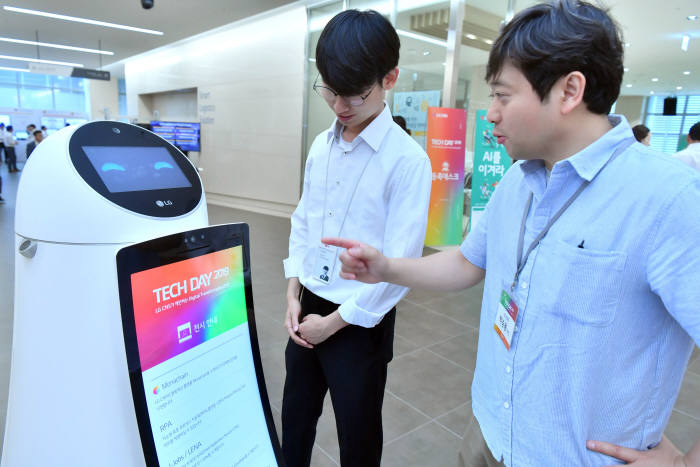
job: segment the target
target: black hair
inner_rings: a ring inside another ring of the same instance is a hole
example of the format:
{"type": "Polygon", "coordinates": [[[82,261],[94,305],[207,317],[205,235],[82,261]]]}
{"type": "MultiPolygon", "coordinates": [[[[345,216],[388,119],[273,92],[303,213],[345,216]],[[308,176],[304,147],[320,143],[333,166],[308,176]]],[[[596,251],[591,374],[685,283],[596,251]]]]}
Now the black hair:
{"type": "Polygon", "coordinates": [[[398,65],[400,41],[396,31],[389,21],[379,13],[373,10],[360,11],[352,9],[341,12],[330,20],[321,33],[316,49],[316,65],[324,83],[340,95],[360,95],[371,86],[382,81],[385,75],[398,65]]]}
{"type": "Polygon", "coordinates": [[[622,37],[618,26],[605,10],[581,0],[554,0],[549,3],[535,5],[520,12],[503,29],[491,49],[487,66],[486,77],[487,81],[497,77],[507,60],[523,73],[542,101],[546,99],[557,80],[571,72],[578,71],[584,75],[586,80],[583,99],[589,111],[598,114],[607,114],[618,96],[624,71],[622,37]]]}
{"type": "Polygon", "coordinates": [[[650,129],[644,125],[642,124],[638,124],[640,125],[635,125],[632,129],[635,139],[639,142],[641,142],[650,133],[650,129]]]}
{"type": "Polygon", "coordinates": [[[407,124],[405,118],[399,115],[394,115],[393,118],[394,122],[400,126],[406,133],[410,135],[411,131],[407,128],[407,124]]]}
{"type": "Polygon", "coordinates": [[[695,141],[699,141],[700,143],[700,122],[697,122],[690,128],[688,136],[693,140],[695,141]]]}
{"type": "Polygon", "coordinates": [[[6,125],[6,130],[10,131],[11,132],[13,131],[13,127],[12,125],[8,125],[7,127],[6,125]]]}
{"type": "Polygon", "coordinates": [[[34,133],[32,133],[35,137],[38,134],[42,134],[43,137],[43,134],[41,130],[38,129],[32,132],[34,133]]]}

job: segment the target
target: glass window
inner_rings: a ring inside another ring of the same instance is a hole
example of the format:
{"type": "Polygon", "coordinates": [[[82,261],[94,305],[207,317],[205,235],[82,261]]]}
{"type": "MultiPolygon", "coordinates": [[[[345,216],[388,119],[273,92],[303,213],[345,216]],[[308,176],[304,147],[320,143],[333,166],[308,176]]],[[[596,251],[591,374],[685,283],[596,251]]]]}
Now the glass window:
{"type": "Polygon", "coordinates": [[[35,109],[53,109],[54,107],[53,103],[52,88],[21,87],[20,90],[20,100],[19,107],[35,109]]]}
{"type": "Polygon", "coordinates": [[[17,90],[17,86],[13,85],[0,84],[0,101],[3,107],[19,107],[18,103],[17,90]]]}
{"type": "Polygon", "coordinates": [[[651,147],[662,152],[670,154],[675,153],[683,143],[684,139],[692,125],[700,120],[700,96],[677,96],[676,116],[667,116],[663,115],[664,96],[652,96],[647,99],[647,113],[644,124],[651,129],[651,147]]]}
{"type": "Polygon", "coordinates": [[[82,112],[85,106],[85,97],[83,93],[71,91],[56,89],[54,92],[56,103],[56,110],[61,110],[82,112]]]}
{"type": "Polygon", "coordinates": [[[16,85],[18,72],[14,71],[4,70],[0,70],[0,83],[4,83],[16,85]]]}
{"type": "Polygon", "coordinates": [[[20,84],[23,86],[32,86],[51,87],[50,76],[41,74],[29,73],[20,73],[20,84]]]}

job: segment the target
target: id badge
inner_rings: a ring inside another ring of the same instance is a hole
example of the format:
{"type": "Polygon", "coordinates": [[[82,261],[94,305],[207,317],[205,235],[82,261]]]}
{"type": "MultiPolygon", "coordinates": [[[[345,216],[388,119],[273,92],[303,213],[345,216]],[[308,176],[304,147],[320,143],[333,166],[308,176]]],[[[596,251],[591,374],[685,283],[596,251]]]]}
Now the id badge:
{"type": "Polygon", "coordinates": [[[511,345],[513,335],[517,319],[518,309],[517,305],[506,291],[502,290],[500,301],[498,305],[494,327],[495,330],[503,342],[507,350],[509,350],[511,345]]]}
{"type": "Polygon", "coordinates": [[[336,249],[332,247],[322,245],[317,248],[316,259],[313,271],[313,278],[325,284],[328,284],[333,276],[333,273],[336,260],[336,249]]]}

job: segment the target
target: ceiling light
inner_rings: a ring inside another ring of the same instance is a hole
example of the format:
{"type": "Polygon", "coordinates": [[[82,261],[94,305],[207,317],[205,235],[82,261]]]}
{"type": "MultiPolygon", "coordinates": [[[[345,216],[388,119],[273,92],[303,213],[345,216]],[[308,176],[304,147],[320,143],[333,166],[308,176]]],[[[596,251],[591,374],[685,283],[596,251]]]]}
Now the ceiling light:
{"type": "Polygon", "coordinates": [[[687,15],[687,20],[694,21],[695,21],[699,18],[698,17],[697,15],[689,15],[688,17],[687,15]]]}
{"type": "Polygon", "coordinates": [[[658,82],[659,80],[659,78],[655,78],[657,77],[653,78],[650,80],[653,82],[658,82]]]}
{"type": "Polygon", "coordinates": [[[311,62],[316,62],[316,59],[314,58],[309,58],[308,60],[311,62]]]}
{"type": "Polygon", "coordinates": [[[684,71],[683,74],[686,75],[690,75],[691,73],[691,71],[684,71]]]}
{"type": "Polygon", "coordinates": [[[10,67],[0,67],[0,70],[14,71],[19,72],[28,72],[31,70],[27,69],[18,68],[10,67]]]}
{"type": "Polygon", "coordinates": [[[676,89],[678,90],[682,90],[682,86],[677,86],[676,89]]]}
{"type": "Polygon", "coordinates": [[[2,37],[0,37],[0,41],[7,42],[30,45],[40,46],[54,48],[69,50],[82,52],[99,54],[108,55],[114,55],[114,52],[87,48],[76,47],[64,45],[48,43],[34,41],[24,40],[2,37]]]}
{"type": "Polygon", "coordinates": [[[446,41],[439,40],[428,36],[422,35],[399,29],[396,30],[398,35],[403,35],[401,36],[409,37],[427,42],[445,47],[447,47],[446,41]]]}
{"type": "Polygon", "coordinates": [[[623,45],[626,47],[630,47],[631,44],[628,42],[627,42],[623,45]]]}
{"type": "Polygon", "coordinates": [[[683,51],[687,51],[688,49],[690,38],[690,36],[688,35],[683,35],[682,39],[681,48],[683,51]]]}
{"type": "Polygon", "coordinates": [[[486,44],[491,45],[493,44],[493,40],[489,39],[483,39],[483,40],[486,44]]]}
{"type": "Polygon", "coordinates": [[[624,69],[624,72],[628,72],[629,70],[628,66],[627,68],[626,66],[624,69]]]}
{"type": "Polygon", "coordinates": [[[163,35],[163,32],[112,23],[105,22],[96,20],[57,14],[28,9],[9,6],[4,6],[3,8],[8,11],[33,15],[42,16],[54,19],[58,19],[83,23],[99,26],[107,27],[145,33],[148,34],[159,35],[163,35]]]}
{"type": "Polygon", "coordinates": [[[631,88],[632,86],[632,84],[627,84],[626,86],[627,88],[631,88]]]}
{"type": "Polygon", "coordinates": [[[654,91],[650,91],[650,95],[654,95],[654,91]]]}
{"type": "Polygon", "coordinates": [[[83,67],[83,64],[68,62],[47,60],[31,58],[27,57],[20,57],[14,56],[0,55],[0,59],[15,60],[20,61],[24,61],[49,64],[60,65],[75,67],[83,67]]]}
{"type": "Polygon", "coordinates": [[[427,50],[423,52],[423,55],[426,56],[430,55],[430,51],[427,50]]]}
{"type": "Polygon", "coordinates": [[[478,39],[476,38],[478,37],[473,34],[465,34],[465,38],[466,36],[469,39],[474,40],[478,39]]]}

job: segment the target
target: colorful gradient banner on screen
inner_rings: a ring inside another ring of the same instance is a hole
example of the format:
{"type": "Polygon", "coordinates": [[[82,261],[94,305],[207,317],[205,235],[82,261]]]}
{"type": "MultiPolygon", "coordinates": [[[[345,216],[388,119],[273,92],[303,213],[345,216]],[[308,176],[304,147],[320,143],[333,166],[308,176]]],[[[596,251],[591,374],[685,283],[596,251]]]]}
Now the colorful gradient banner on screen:
{"type": "Polygon", "coordinates": [[[470,217],[469,229],[473,228],[481,217],[492,194],[507,169],[511,166],[512,162],[504,146],[498,143],[492,132],[494,125],[486,119],[487,110],[477,110],[475,129],[475,144],[473,166],[470,217]]]}
{"type": "Polygon", "coordinates": [[[426,151],[431,161],[433,179],[432,183],[427,232],[425,244],[433,246],[461,244],[462,239],[463,195],[466,124],[466,111],[462,109],[431,107],[428,112],[426,151]]]}
{"type": "Polygon", "coordinates": [[[136,273],[131,276],[135,323],[142,372],[167,360],[223,333],[247,321],[247,313],[243,275],[242,246],[228,249],[136,273]]]}

